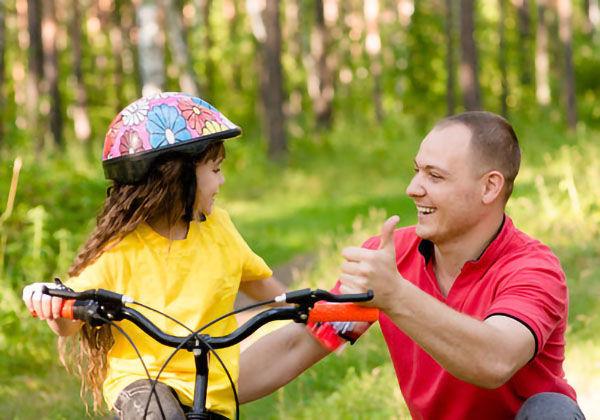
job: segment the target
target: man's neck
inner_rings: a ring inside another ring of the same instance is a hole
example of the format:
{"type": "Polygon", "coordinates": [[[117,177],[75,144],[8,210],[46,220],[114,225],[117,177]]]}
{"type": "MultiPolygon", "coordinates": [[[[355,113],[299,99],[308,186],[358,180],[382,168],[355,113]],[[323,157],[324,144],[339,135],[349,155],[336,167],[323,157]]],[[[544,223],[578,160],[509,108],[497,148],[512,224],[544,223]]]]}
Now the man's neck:
{"type": "Polygon", "coordinates": [[[497,235],[503,222],[504,214],[501,213],[488,218],[465,234],[439,244],[434,244],[434,268],[440,289],[445,296],[447,294],[454,282],[460,273],[463,266],[469,261],[477,260],[497,235]]]}

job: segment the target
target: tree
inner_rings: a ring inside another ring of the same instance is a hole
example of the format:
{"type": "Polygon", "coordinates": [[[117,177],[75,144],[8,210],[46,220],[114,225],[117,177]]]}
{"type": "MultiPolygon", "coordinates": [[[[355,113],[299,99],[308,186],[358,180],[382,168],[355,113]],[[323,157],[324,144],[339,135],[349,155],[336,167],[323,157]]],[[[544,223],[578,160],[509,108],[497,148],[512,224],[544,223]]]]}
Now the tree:
{"type": "Polygon", "coordinates": [[[523,86],[530,86],[533,80],[532,73],[532,69],[533,67],[531,58],[532,54],[531,44],[532,40],[531,29],[530,4],[529,0],[512,0],[517,10],[517,17],[519,41],[518,56],[519,63],[518,67],[520,72],[520,81],[523,86]]]}
{"type": "Polygon", "coordinates": [[[165,80],[164,57],[164,41],[159,20],[159,9],[155,2],[151,0],[143,0],[137,6],[136,13],[139,29],[139,39],[138,50],[140,71],[142,86],[142,93],[144,96],[156,93],[162,91],[165,80]]]}
{"type": "Polygon", "coordinates": [[[455,23],[453,4],[453,0],[445,0],[445,12],[446,16],[445,23],[446,53],[446,71],[447,75],[446,84],[446,99],[447,115],[452,115],[455,113],[456,105],[456,98],[455,87],[456,83],[455,62],[454,39],[454,21],[455,23]]]}
{"type": "Polygon", "coordinates": [[[506,50],[505,24],[506,16],[506,0],[498,0],[499,10],[499,19],[498,23],[499,39],[498,60],[501,77],[501,93],[500,97],[501,115],[507,118],[508,114],[508,105],[507,107],[508,89],[507,67],[506,50]]]}
{"type": "Polygon", "coordinates": [[[6,101],[4,92],[5,88],[4,86],[5,78],[5,51],[6,47],[5,26],[5,3],[0,1],[0,146],[3,142],[4,138],[4,117],[5,103],[6,101]]]}
{"type": "Polygon", "coordinates": [[[44,80],[42,85],[44,94],[49,96],[49,107],[48,111],[50,130],[53,140],[56,145],[62,146],[62,132],[63,124],[61,108],[61,97],[59,87],[59,70],[57,49],[56,45],[57,23],[55,13],[55,0],[46,0],[43,2],[42,35],[44,80]]]}
{"type": "Polygon", "coordinates": [[[44,77],[44,53],[42,45],[42,35],[41,31],[42,13],[40,0],[27,0],[27,11],[29,42],[28,55],[28,71],[27,88],[26,105],[28,122],[27,124],[32,135],[36,143],[36,151],[40,152],[44,145],[43,131],[40,125],[40,115],[39,111],[40,93],[40,84],[44,77]]]}
{"type": "Polygon", "coordinates": [[[91,133],[91,128],[89,118],[87,112],[87,94],[84,81],[82,67],[82,55],[81,40],[82,36],[81,25],[81,14],[79,0],[73,0],[71,3],[72,12],[70,30],[70,35],[72,51],[73,69],[75,76],[75,103],[73,106],[73,114],[74,130],[76,138],[80,141],[85,142],[89,140],[91,133]]]}
{"type": "Polygon", "coordinates": [[[122,1],[116,0],[112,3],[112,7],[107,10],[101,10],[102,19],[101,20],[107,28],[108,36],[111,45],[112,59],[114,62],[114,68],[112,74],[113,81],[115,88],[116,108],[118,113],[125,105],[126,99],[124,89],[125,82],[123,53],[125,44],[124,27],[122,23],[122,1]]]}
{"type": "Polygon", "coordinates": [[[330,127],[332,120],[332,104],[334,93],[333,77],[329,63],[330,46],[331,44],[329,32],[325,22],[324,13],[324,5],[322,0],[317,0],[314,2],[315,10],[315,22],[312,30],[310,44],[311,53],[307,64],[309,71],[307,82],[308,82],[308,92],[312,100],[316,122],[318,127],[330,127]]]}
{"type": "Polygon", "coordinates": [[[481,99],[478,75],[478,67],[477,52],[474,37],[474,0],[461,0],[460,4],[461,28],[460,33],[461,53],[460,82],[463,94],[464,105],[466,110],[476,110],[481,109],[481,99]]]}
{"type": "Polygon", "coordinates": [[[381,75],[382,71],[381,56],[381,40],[379,32],[379,26],[378,22],[379,12],[379,0],[364,0],[364,11],[367,34],[365,46],[370,64],[370,71],[373,81],[373,99],[377,121],[381,122],[383,119],[383,110],[381,90],[381,75]]]}
{"type": "Polygon", "coordinates": [[[547,0],[537,0],[537,12],[538,18],[536,38],[536,52],[535,57],[536,79],[536,98],[539,105],[546,106],[550,104],[551,98],[551,94],[549,80],[549,65],[548,42],[549,35],[548,33],[547,10],[547,0]]]}
{"type": "Polygon", "coordinates": [[[284,4],[284,24],[282,29],[287,55],[291,58],[293,67],[299,71],[287,72],[287,81],[289,88],[289,97],[286,108],[286,114],[291,120],[302,112],[304,93],[310,89],[310,81],[306,87],[306,82],[311,78],[310,73],[306,76],[301,70],[305,68],[310,70],[313,61],[311,54],[306,54],[303,42],[301,27],[301,23],[300,0],[287,0],[284,4]],[[304,65],[305,60],[307,64],[304,65]]]}
{"type": "Polygon", "coordinates": [[[201,20],[201,25],[203,29],[202,50],[204,50],[204,55],[202,58],[204,62],[204,82],[202,86],[203,95],[210,100],[212,100],[214,94],[215,76],[215,65],[213,61],[211,53],[213,48],[214,42],[212,34],[211,22],[210,15],[211,17],[212,0],[200,0],[198,3],[198,7],[201,20]]]}
{"type": "Polygon", "coordinates": [[[584,2],[586,22],[586,31],[592,35],[596,33],[600,27],[600,0],[585,0],[584,2]]]}
{"type": "Polygon", "coordinates": [[[575,91],[575,79],[573,62],[572,41],[572,27],[571,23],[572,15],[571,0],[557,0],[557,5],[559,20],[559,36],[562,44],[564,69],[563,86],[564,91],[567,121],[568,126],[572,129],[576,128],[577,120],[576,100],[575,91]]]}
{"type": "Polygon", "coordinates": [[[195,96],[199,95],[199,89],[188,52],[188,49],[181,11],[175,4],[173,0],[162,0],[164,5],[167,23],[166,27],[171,53],[177,68],[179,77],[179,83],[181,90],[195,96]]]}
{"type": "Polygon", "coordinates": [[[267,132],[268,146],[268,153],[271,158],[280,158],[287,152],[287,143],[285,131],[285,118],[283,110],[284,97],[283,90],[283,78],[281,62],[281,32],[279,18],[279,0],[268,0],[252,2],[248,0],[246,4],[251,19],[252,29],[260,47],[260,90],[264,125],[267,132]]]}

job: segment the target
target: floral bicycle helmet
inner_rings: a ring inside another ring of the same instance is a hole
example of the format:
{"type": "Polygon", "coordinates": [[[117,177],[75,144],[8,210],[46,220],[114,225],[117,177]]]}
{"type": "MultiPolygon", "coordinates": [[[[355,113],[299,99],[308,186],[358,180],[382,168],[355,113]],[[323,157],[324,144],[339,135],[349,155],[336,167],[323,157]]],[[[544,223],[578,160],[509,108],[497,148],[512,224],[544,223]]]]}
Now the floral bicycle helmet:
{"type": "Polygon", "coordinates": [[[241,134],[241,129],[230,121],[214,107],[200,98],[177,92],[166,92],[139,99],[129,105],[118,114],[111,123],[105,138],[102,161],[105,177],[120,183],[135,183],[144,178],[148,172],[153,161],[164,154],[175,152],[197,155],[203,151],[211,142],[235,137],[241,134]]]}

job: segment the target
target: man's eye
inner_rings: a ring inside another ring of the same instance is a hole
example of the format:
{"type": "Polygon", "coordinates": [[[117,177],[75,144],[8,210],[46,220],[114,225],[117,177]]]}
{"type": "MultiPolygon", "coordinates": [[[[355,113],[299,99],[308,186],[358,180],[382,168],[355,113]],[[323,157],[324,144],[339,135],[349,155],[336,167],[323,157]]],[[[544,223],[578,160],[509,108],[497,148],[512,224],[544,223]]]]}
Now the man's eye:
{"type": "Polygon", "coordinates": [[[439,175],[435,173],[430,173],[430,176],[435,179],[441,179],[443,178],[439,175]]]}

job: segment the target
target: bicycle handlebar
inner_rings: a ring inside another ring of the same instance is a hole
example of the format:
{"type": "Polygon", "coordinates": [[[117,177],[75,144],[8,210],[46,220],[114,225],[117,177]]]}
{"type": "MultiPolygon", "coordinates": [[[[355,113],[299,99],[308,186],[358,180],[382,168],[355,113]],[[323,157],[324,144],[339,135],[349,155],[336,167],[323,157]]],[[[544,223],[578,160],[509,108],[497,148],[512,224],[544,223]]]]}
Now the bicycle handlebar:
{"type": "MultiPolygon", "coordinates": [[[[371,300],[373,296],[372,291],[359,294],[338,295],[322,290],[303,289],[282,294],[275,301],[291,303],[296,305],[266,310],[256,315],[227,336],[215,337],[200,335],[199,340],[202,344],[217,349],[235,345],[269,322],[276,320],[292,320],[299,323],[333,321],[360,321],[373,322],[377,320],[379,315],[378,309],[360,306],[350,303],[371,300]],[[335,302],[315,305],[318,301],[335,302]]],[[[79,319],[95,325],[101,325],[109,321],[118,321],[126,319],[132,322],[154,339],[164,345],[192,350],[198,346],[198,340],[190,339],[190,336],[180,337],[168,334],[158,328],[147,318],[139,312],[125,305],[134,301],[130,297],[102,289],[75,292],[67,290],[45,288],[42,293],[66,299],[61,310],[61,317],[69,319],[79,319]]]]}

